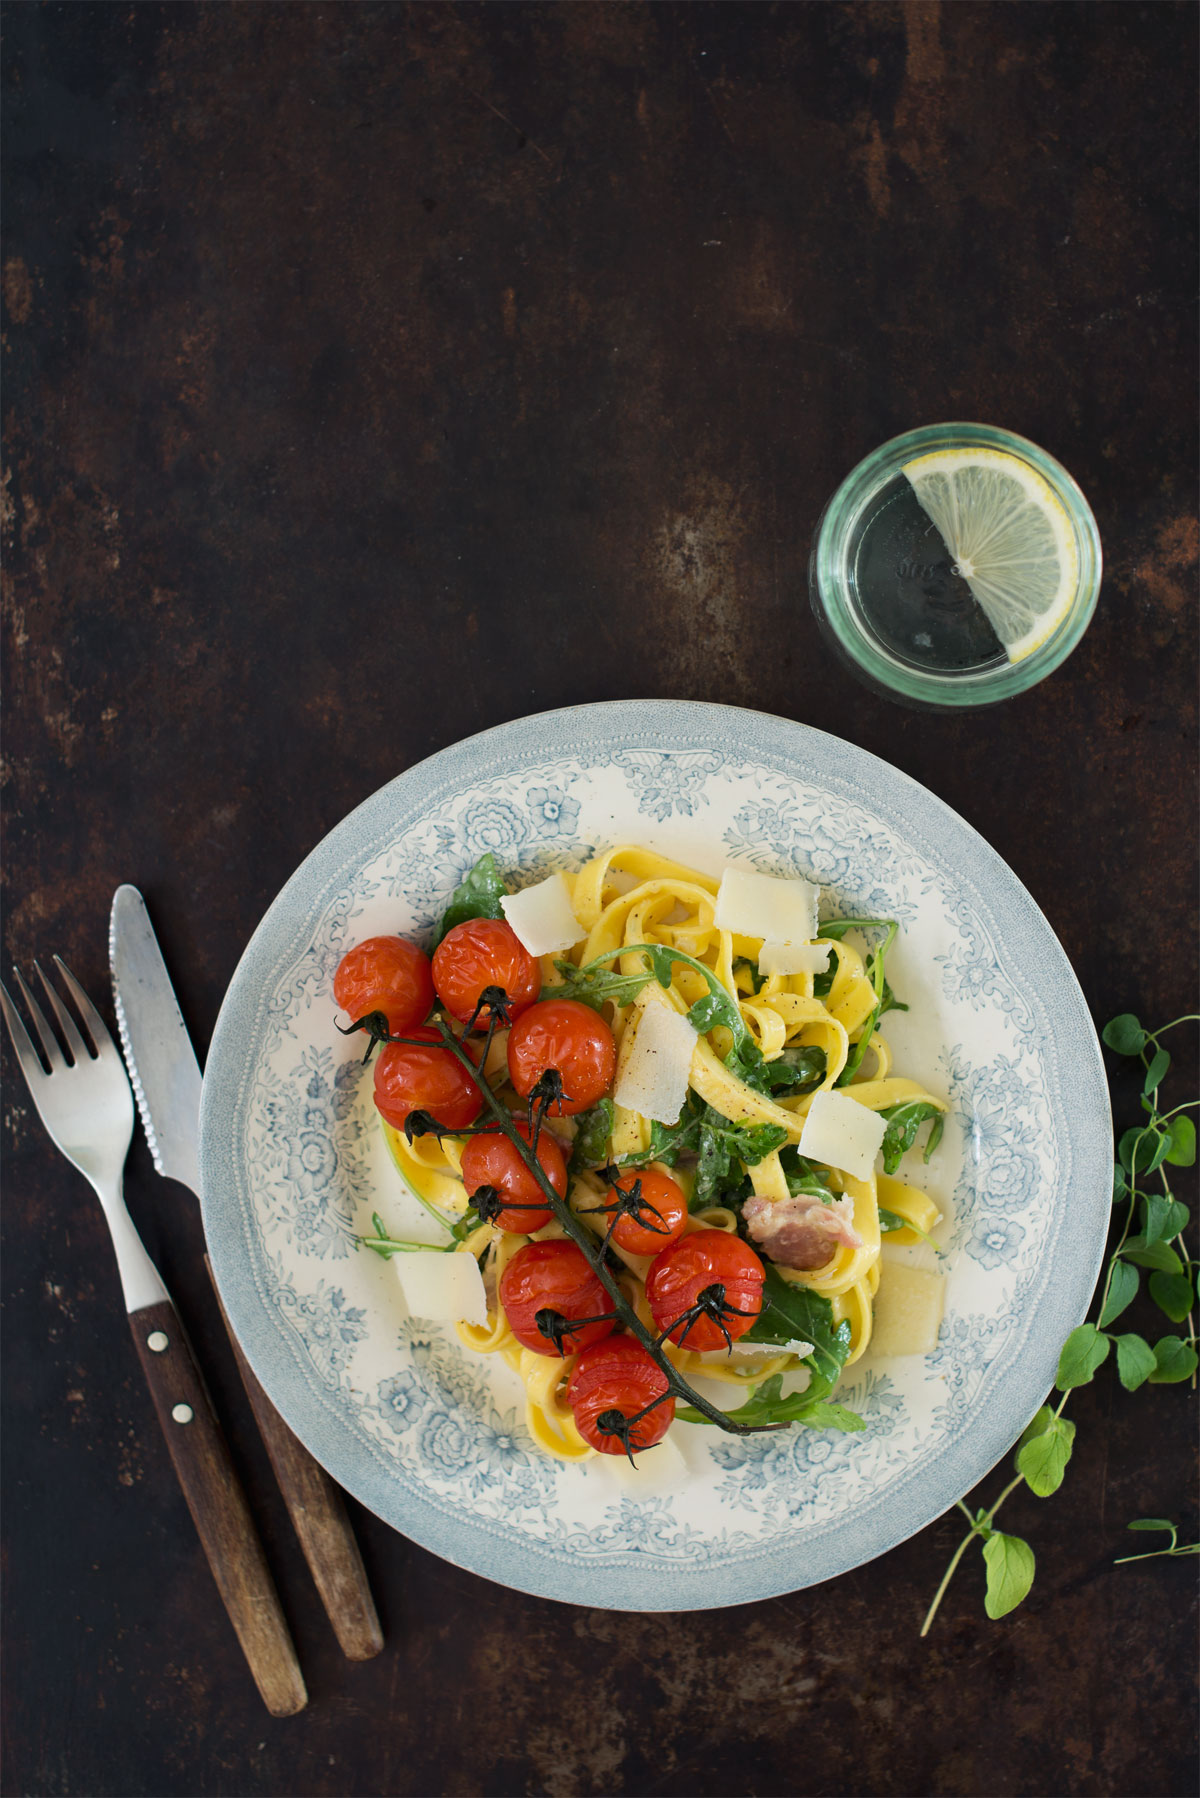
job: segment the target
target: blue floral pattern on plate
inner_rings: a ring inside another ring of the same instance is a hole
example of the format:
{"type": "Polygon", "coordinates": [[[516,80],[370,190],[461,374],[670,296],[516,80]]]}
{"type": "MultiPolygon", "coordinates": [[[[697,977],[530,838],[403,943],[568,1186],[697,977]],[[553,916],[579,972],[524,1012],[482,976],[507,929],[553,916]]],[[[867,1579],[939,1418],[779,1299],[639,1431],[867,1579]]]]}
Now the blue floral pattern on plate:
{"type": "Polygon", "coordinates": [[[1030,898],[980,838],[931,796],[862,751],[794,725],[744,712],[666,702],[631,702],[530,718],[447,750],[391,784],[334,831],[288,883],[249,947],[221,1014],[205,1084],[202,1133],[206,1226],[225,1301],[257,1373],[287,1418],[339,1480],[384,1517],[448,1558],[519,1587],[589,1604],[669,1610],[739,1602],[832,1576],[902,1539],[954,1501],[1013,1441],[1051,1382],[1059,1341],[1085,1311],[1104,1239],[1110,1174],[1106,1095],[1094,1034],[1065,958],[1030,898]],[[890,915],[903,923],[888,974],[912,1009],[887,1020],[898,1066],[949,1097],[944,1144],[927,1169],[914,1152],[904,1172],[942,1205],[949,1274],[947,1316],[937,1352],[927,1360],[858,1365],[843,1390],[868,1424],[856,1437],[800,1431],[747,1440],[688,1425],[674,1432],[683,1460],[623,1477],[609,1462],[566,1465],[539,1455],[524,1424],[522,1387],[505,1364],[463,1350],[452,1332],[405,1318],[394,1270],[354,1243],[376,1209],[390,1228],[432,1241],[438,1228],[401,1187],[376,1129],[368,1074],[334,1026],[331,977],[344,948],[375,931],[428,932],[462,874],[487,850],[520,886],[619,841],[643,842],[716,873],[727,861],[808,875],[822,885],[824,915],[890,915]]]}

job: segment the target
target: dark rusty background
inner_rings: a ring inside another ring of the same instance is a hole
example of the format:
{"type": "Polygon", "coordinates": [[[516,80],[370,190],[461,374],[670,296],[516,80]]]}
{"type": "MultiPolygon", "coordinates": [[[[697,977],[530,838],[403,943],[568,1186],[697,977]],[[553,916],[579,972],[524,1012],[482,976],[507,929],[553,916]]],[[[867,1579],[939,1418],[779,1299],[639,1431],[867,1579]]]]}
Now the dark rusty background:
{"type": "MultiPolygon", "coordinates": [[[[848,736],[920,779],[981,829],[1036,896],[1064,943],[1099,1019],[1130,1006],[1157,1020],[1188,1010],[1195,993],[1195,10],[1191,5],[9,5],[5,10],[6,957],[62,952],[97,996],[106,992],[106,917],[116,883],[145,889],[201,1052],[249,933],[294,866],[352,806],[414,760],[486,725],[571,702],[666,695],[755,706],[848,736]],[[922,716],[867,695],[826,658],[806,605],[812,527],[832,486],[863,453],[905,427],[975,417],[1027,433],[1070,467],[1097,511],[1108,567],[1097,619],[1075,657],[1039,689],[982,716],[922,716]]],[[[919,1620],[960,1532],[952,1517],[836,1584],[710,1616],[624,1616],[526,1599],[453,1569],[356,1511],[389,1642],[374,1664],[342,1660],[303,1567],[197,1268],[201,1226],[182,1194],[159,1187],[139,1139],[128,1166],[129,1201],[201,1341],[292,1617],[313,1700],[301,1718],[272,1723],[259,1706],[196,1544],[134,1364],[100,1212],[9,1080],[6,1283],[7,1792],[68,1794],[707,1793],[1167,1794],[1194,1790],[1192,1562],[1112,1569],[1134,1515],[1175,1515],[1194,1539],[1192,1398],[1181,1387],[1124,1395],[1108,1369],[1072,1402],[1079,1448],[1058,1498],[1011,1500],[1004,1521],[1034,1539],[1040,1575],[1023,1609],[989,1625],[973,1557],[924,1644],[919,1620]]],[[[1194,1088],[1195,1058],[1183,1044],[1179,1098],[1194,1088]]]]}

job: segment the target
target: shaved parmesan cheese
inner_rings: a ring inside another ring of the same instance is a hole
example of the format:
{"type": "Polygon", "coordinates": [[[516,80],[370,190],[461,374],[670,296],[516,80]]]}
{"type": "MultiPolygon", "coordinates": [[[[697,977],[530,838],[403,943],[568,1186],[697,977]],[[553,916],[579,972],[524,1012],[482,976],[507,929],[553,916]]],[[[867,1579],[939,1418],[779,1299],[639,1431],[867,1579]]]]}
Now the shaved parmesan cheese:
{"type": "Polygon", "coordinates": [[[636,1032],[628,1048],[623,1040],[620,1065],[612,1097],[617,1106],[669,1125],[677,1122],[686,1096],[693,1054],[698,1038],[695,1030],[685,1017],[668,1005],[653,1002],[642,1007],[636,1021],[631,1019],[627,1030],[636,1032]]]}
{"type": "Polygon", "coordinates": [[[500,902],[505,918],[527,951],[535,957],[571,948],[585,934],[574,912],[566,882],[561,873],[555,873],[545,880],[514,895],[502,896],[500,902]]]}
{"type": "Polygon", "coordinates": [[[831,947],[829,943],[808,943],[764,942],[758,961],[761,974],[786,976],[802,973],[817,974],[827,971],[831,947]]]}
{"type": "Polygon", "coordinates": [[[889,1259],[874,1301],[874,1323],[871,1341],[871,1353],[881,1356],[929,1355],[936,1347],[944,1305],[945,1279],[943,1275],[900,1264],[889,1259]]]}
{"type": "Polygon", "coordinates": [[[407,1252],[394,1256],[393,1261],[410,1314],[416,1318],[434,1321],[462,1321],[481,1326],[487,1324],[487,1300],[482,1277],[475,1256],[465,1251],[448,1252],[407,1252]]]}
{"type": "Polygon", "coordinates": [[[844,1172],[857,1179],[868,1180],[886,1130],[886,1119],[841,1092],[819,1091],[814,1096],[804,1123],[799,1145],[801,1155],[844,1172]]]}
{"type": "Polygon", "coordinates": [[[819,888],[801,878],[778,877],[740,869],[729,869],[723,874],[716,901],[715,920],[717,928],[772,943],[807,944],[817,936],[819,888]]]}
{"type": "MultiPolygon", "coordinates": [[[[735,1359],[767,1359],[791,1353],[803,1360],[813,1353],[814,1344],[797,1339],[782,1344],[735,1341],[730,1352],[735,1359]]],[[[709,1351],[702,1359],[722,1360],[726,1358],[726,1350],[709,1351]]]]}

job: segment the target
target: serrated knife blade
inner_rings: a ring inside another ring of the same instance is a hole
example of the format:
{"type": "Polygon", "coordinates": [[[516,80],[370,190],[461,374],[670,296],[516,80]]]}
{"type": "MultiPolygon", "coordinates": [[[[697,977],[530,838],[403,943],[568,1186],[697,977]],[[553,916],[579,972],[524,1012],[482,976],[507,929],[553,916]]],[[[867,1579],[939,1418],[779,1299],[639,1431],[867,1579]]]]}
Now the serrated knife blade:
{"type": "Polygon", "coordinates": [[[142,895],[133,885],[121,885],[114,896],[110,922],[110,963],[120,1040],[147,1140],[158,1172],[184,1184],[199,1196],[198,1134],[202,1075],[142,895]]]}

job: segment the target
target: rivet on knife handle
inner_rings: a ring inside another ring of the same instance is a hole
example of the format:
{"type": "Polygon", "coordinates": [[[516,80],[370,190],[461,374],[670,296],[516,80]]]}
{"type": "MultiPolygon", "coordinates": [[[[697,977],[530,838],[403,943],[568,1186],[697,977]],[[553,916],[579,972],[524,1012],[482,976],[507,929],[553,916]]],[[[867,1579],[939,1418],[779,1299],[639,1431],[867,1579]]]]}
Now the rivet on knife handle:
{"type": "Polygon", "coordinates": [[[307,1702],[307,1692],[294,1647],[243,1491],[175,1308],[169,1299],[128,1313],[133,1338],[175,1469],[219,1590],[263,1700],[271,1714],[282,1718],[302,1710],[307,1702]]]}
{"type": "Polygon", "coordinates": [[[384,1639],[360,1552],[338,1487],[293,1434],[257,1380],[220,1305],[248,1397],[313,1578],[344,1655],[355,1661],[370,1659],[382,1650],[384,1639]]]}

